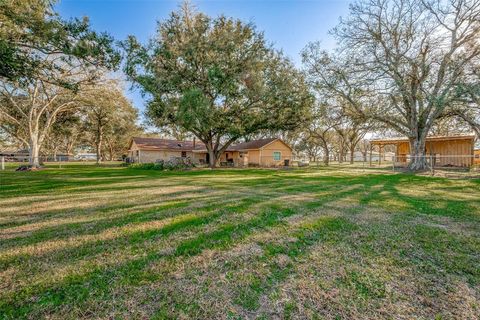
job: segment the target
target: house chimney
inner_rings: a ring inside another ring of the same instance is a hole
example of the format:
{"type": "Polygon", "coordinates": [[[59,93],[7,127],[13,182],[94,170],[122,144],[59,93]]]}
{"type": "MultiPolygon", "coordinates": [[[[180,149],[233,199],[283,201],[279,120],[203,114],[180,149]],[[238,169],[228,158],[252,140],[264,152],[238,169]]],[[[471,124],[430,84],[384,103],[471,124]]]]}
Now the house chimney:
{"type": "Polygon", "coordinates": [[[196,137],[194,137],[193,140],[193,147],[195,150],[196,142],[196,137]]]}

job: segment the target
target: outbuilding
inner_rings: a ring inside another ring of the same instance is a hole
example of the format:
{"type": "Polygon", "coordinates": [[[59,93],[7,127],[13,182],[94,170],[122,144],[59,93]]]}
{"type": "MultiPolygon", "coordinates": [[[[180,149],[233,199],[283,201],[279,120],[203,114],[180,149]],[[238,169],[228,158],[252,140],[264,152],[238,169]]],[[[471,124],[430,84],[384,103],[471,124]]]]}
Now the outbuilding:
{"type": "MultiPolygon", "coordinates": [[[[475,135],[457,135],[455,136],[431,136],[427,137],[425,147],[426,161],[437,167],[468,167],[474,164],[474,155],[475,135]]],[[[375,139],[370,141],[371,145],[371,151],[377,145],[380,155],[383,151],[384,146],[393,144],[396,148],[395,155],[395,163],[398,165],[406,165],[410,160],[410,143],[408,138],[407,137],[397,138],[375,139]]]]}

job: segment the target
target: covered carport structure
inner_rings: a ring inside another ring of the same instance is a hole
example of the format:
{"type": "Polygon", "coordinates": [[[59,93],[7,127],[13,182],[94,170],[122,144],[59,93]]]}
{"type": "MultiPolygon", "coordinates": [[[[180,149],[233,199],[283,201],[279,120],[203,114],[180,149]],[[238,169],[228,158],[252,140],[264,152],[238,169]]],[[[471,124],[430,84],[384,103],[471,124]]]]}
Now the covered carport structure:
{"type": "MultiPolygon", "coordinates": [[[[425,152],[428,162],[437,167],[468,167],[474,164],[474,155],[475,135],[456,135],[454,136],[430,136],[426,138],[425,152]]],[[[370,140],[370,155],[376,145],[380,156],[379,164],[381,161],[381,156],[386,145],[391,145],[395,146],[395,156],[394,163],[398,166],[406,166],[410,159],[410,140],[406,137],[394,138],[376,139],[370,140]]],[[[370,156],[370,165],[372,164],[370,156]]]]}

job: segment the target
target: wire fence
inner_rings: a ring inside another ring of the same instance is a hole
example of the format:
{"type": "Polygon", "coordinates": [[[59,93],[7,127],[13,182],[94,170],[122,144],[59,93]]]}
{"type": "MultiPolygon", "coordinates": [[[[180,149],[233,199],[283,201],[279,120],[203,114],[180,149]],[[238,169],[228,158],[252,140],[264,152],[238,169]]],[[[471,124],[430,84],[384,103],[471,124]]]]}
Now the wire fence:
{"type": "MultiPolygon", "coordinates": [[[[376,168],[384,170],[390,170],[394,172],[402,172],[409,171],[413,162],[421,165],[423,171],[429,171],[433,176],[437,172],[480,172],[480,154],[462,155],[451,155],[429,154],[417,158],[407,155],[381,157],[377,157],[372,159],[363,157],[351,159],[343,159],[343,161],[338,161],[338,159],[330,159],[329,164],[361,169],[376,168]]],[[[323,158],[315,159],[317,161],[312,161],[306,157],[301,157],[293,155],[284,156],[276,154],[272,156],[247,157],[243,157],[232,159],[222,159],[217,165],[221,167],[262,167],[267,168],[290,167],[322,167],[326,166],[323,158]]],[[[22,164],[18,162],[9,162],[6,157],[0,157],[0,171],[22,164]]],[[[65,162],[56,160],[58,161],[50,162],[50,166],[54,163],[62,167],[62,165],[67,165],[70,161],[65,162]]]]}
{"type": "Polygon", "coordinates": [[[473,155],[449,155],[431,154],[417,157],[408,155],[404,156],[394,156],[392,163],[392,167],[393,171],[402,171],[411,168],[415,163],[419,167],[431,171],[432,175],[438,170],[445,171],[478,171],[480,167],[480,155],[477,154],[473,155]]]}

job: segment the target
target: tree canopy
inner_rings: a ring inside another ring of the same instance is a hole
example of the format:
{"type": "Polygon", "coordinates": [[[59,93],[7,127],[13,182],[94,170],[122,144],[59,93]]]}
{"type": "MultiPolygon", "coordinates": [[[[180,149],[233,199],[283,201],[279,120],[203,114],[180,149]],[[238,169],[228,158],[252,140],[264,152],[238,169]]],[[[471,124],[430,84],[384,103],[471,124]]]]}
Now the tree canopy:
{"type": "Polygon", "coordinates": [[[106,34],[99,34],[91,29],[87,18],[64,21],[53,11],[52,1],[44,0],[3,0],[0,5],[0,78],[0,125],[3,130],[29,148],[31,166],[38,168],[40,149],[60,114],[74,107],[79,94],[102,78],[107,71],[118,66],[121,57],[113,45],[113,39],[106,34]]]}
{"type": "Polygon", "coordinates": [[[471,68],[479,65],[480,53],[479,35],[480,31],[480,0],[361,0],[351,5],[349,15],[332,31],[339,43],[338,49],[333,55],[323,51],[318,43],[311,43],[303,52],[304,61],[310,76],[315,79],[315,86],[343,99],[356,109],[359,114],[382,122],[410,139],[411,160],[410,168],[414,170],[423,169],[425,165],[425,139],[437,120],[457,104],[461,96],[465,96],[465,88],[473,88],[471,68]]]}
{"type": "MultiPolygon", "coordinates": [[[[79,61],[93,68],[116,68],[120,61],[120,55],[113,45],[113,38],[105,33],[99,34],[91,29],[87,18],[64,21],[53,9],[54,0],[2,0],[0,4],[0,65],[0,79],[22,83],[30,82],[40,78],[53,84],[74,88],[78,83],[72,79],[59,78],[59,74],[67,73],[73,63],[77,65],[79,61]]],[[[91,77],[96,75],[92,72],[91,77]]]]}
{"type": "Polygon", "coordinates": [[[146,46],[141,45],[135,38],[131,37],[124,43],[127,55],[125,71],[149,99],[148,103],[147,114],[158,126],[172,125],[180,127],[193,134],[205,144],[210,155],[210,165],[214,166],[219,155],[232,143],[241,137],[263,130],[284,130],[293,129],[307,118],[312,97],[301,73],[295,69],[291,62],[265,42],[262,32],[257,31],[253,25],[223,16],[212,18],[194,10],[186,3],[180,10],[171,14],[169,19],[160,23],[156,37],[146,46]]]}

